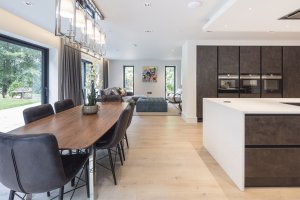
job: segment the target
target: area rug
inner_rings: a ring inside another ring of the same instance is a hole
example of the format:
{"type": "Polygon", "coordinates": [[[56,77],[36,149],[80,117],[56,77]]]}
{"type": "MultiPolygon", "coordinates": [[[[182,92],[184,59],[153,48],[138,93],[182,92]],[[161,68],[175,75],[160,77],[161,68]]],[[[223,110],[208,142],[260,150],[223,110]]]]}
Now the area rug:
{"type": "Polygon", "coordinates": [[[136,116],[148,116],[146,115],[151,116],[179,116],[180,114],[180,110],[178,109],[178,105],[176,104],[172,104],[168,103],[168,112],[136,112],[136,108],[134,111],[133,115],[136,116]]]}

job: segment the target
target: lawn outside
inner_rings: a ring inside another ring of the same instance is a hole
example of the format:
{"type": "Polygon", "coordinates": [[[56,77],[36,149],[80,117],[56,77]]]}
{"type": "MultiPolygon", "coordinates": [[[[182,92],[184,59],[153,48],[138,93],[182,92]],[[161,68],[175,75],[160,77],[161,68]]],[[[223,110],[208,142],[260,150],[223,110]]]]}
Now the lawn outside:
{"type": "Polygon", "coordinates": [[[0,110],[1,110],[17,107],[40,102],[40,99],[39,98],[25,99],[17,99],[9,97],[5,98],[0,98],[0,110]]]}

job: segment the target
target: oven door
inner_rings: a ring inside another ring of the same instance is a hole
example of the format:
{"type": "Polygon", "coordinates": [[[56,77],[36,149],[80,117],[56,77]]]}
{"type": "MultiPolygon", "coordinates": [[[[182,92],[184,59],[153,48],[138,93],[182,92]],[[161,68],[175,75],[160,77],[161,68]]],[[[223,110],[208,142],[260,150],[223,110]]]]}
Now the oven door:
{"type": "Polygon", "coordinates": [[[218,80],[218,92],[221,93],[239,93],[239,77],[236,75],[231,75],[227,74],[229,75],[219,75],[218,80]]]}
{"type": "Polygon", "coordinates": [[[259,74],[251,75],[253,74],[242,74],[240,77],[240,93],[241,97],[246,97],[259,98],[260,96],[260,76],[259,74]]]}
{"type": "Polygon", "coordinates": [[[262,78],[262,96],[267,97],[282,97],[282,76],[280,75],[263,75],[262,78]]]}

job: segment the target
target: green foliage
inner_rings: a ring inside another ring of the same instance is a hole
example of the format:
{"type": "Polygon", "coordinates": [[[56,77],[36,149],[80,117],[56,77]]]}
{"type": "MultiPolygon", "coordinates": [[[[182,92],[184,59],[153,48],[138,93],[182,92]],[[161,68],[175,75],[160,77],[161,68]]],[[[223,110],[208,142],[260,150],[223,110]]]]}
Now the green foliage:
{"type": "Polygon", "coordinates": [[[166,69],[166,94],[171,93],[173,93],[175,89],[174,81],[175,79],[175,73],[174,68],[168,67],[166,69]]]}
{"type": "Polygon", "coordinates": [[[12,108],[25,105],[36,103],[40,102],[40,99],[35,98],[31,99],[18,99],[6,98],[4,99],[0,98],[0,110],[11,108],[12,108]]]}
{"type": "Polygon", "coordinates": [[[31,88],[34,93],[40,93],[41,89],[41,76],[42,54],[39,50],[32,49],[9,43],[4,41],[0,41],[0,91],[3,98],[9,93],[10,94],[19,87],[31,88]]]}
{"type": "Polygon", "coordinates": [[[94,81],[92,79],[91,83],[91,87],[90,91],[92,91],[88,94],[87,99],[88,97],[88,106],[92,106],[96,105],[96,93],[94,85],[94,81]]]}
{"type": "Polygon", "coordinates": [[[133,93],[133,86],[134,82],[133,84],[134,78],[134,68],[132,67],[126,67],[125,70],[125,76],[124,74],[125,82],[125,89],[128,91],[132,91],[133,93]]]}

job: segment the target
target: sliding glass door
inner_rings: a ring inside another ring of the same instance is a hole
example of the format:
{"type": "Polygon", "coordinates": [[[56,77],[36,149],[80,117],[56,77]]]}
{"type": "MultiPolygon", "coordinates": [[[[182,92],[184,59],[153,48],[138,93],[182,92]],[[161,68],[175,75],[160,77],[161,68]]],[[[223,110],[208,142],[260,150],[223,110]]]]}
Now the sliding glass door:
{"type": "Polygon", "coordinates": [[[49,102],[48,101],[48,50],[38,46],[2,35],[0,35],[0,122],[0,131],[5,132],[15,128],[23,124],[22,112],[25,108],[49,102]]]}

